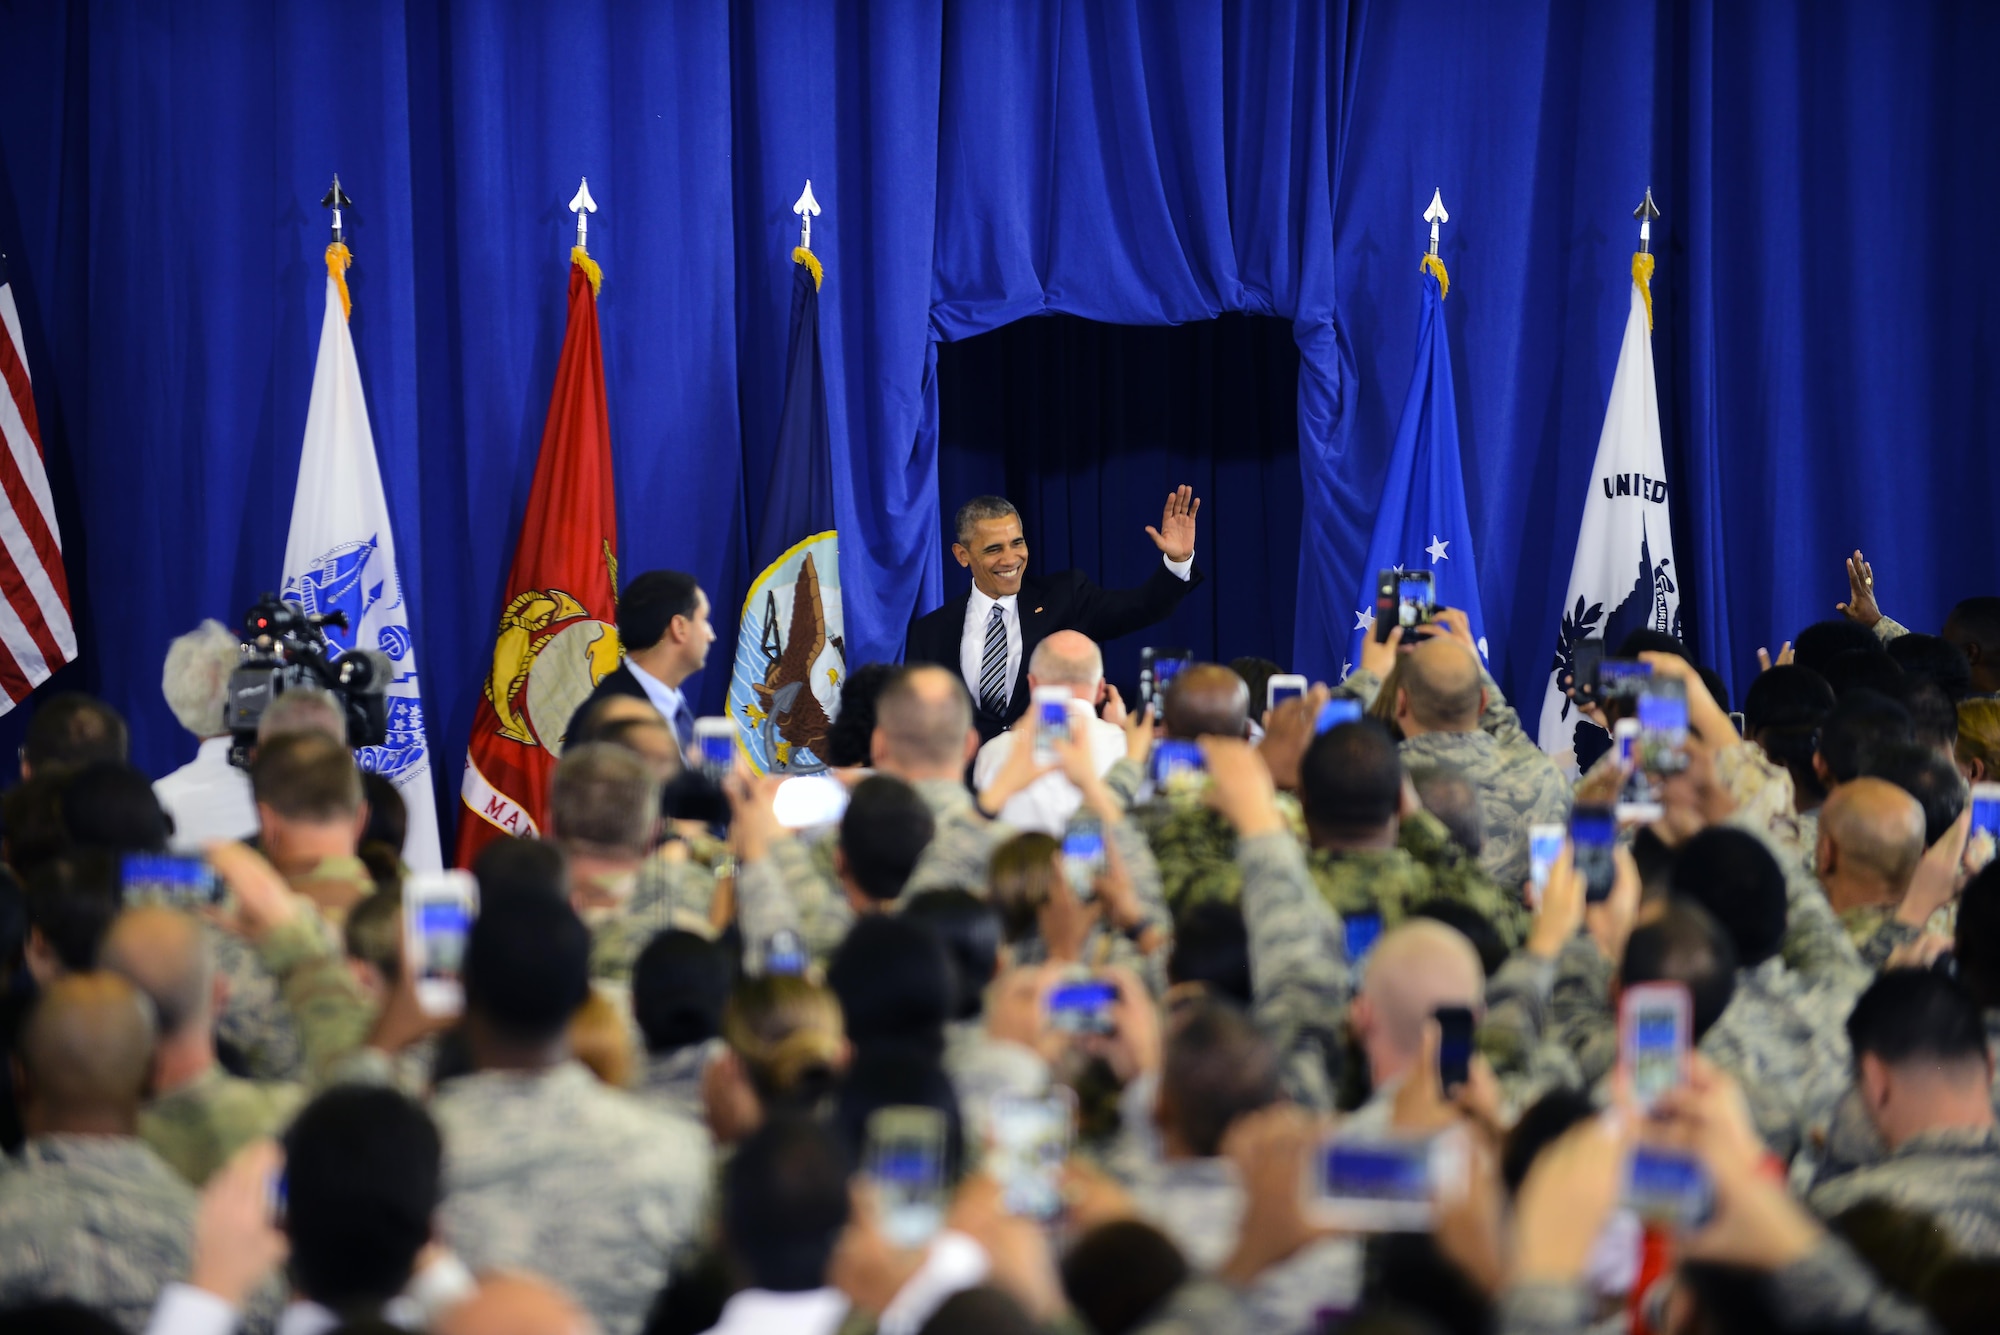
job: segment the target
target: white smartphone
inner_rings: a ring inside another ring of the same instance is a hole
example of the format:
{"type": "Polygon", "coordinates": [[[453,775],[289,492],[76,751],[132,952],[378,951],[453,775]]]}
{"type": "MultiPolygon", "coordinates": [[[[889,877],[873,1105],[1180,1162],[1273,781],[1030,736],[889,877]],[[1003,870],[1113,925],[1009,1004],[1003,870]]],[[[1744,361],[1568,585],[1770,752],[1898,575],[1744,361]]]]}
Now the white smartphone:
{"type": "Polygon", "coordinates": [[[1032,705],[1036,716],[1035,739],[1035,758],[1038,764],[1055,764],[1058,760],[1056,745],[1069,742],[1071,730],[1070,705],[1075,696],[1067,686],[1036,687],[1032,696],[1032,705]]]}
{"type": "Polygon", "coordinates": [[[1567,827],[1562,824],[1532,824],[1529,829],[1530,876],[1527,895],[1530,911],[1539,911],[1552,872],[1562,853],[1567,836],[1567,827]]]}
{"type": "Polygon", "coordinates": [[[1616,721],[1613,728],[1614,744],[1619,760],[1627,769],[1628,777],[1616,806],[1616,819],[1622,825],[1641,824],[1659,820],[1664,813],[1651,779],[1642,761],[1641,740],[1643,728],[1638,718],[1624,718],[1616,721]]]}
{"type": "Polygon", "coordinates": [[[942,1229],[947,1207],[945,1174],[946,1124],[942,1111],[924,1106],[896,1106],[879,1109],[868,1119],[864,1169],[875,1190],[883,1233],[892,1244],[907,1251],[922,1248],[942,1229]]]}
{"type": "Polygon", "coordinates": [[[464,1007],[462,972],[468,934],[478,911],[478,883],[470,871],[450,870],[438,872],[414,872],[405,877],[403,888],[404,926],[403,966],[413,981],[419,1006],[430,1016],[459,1015],[464,1007]]]}
{"type": "Polygon", "coordinates": [[[1691,999],[1686,985],[1674,982],[1651,982],[1624,987],[1620,1000],[1620,1054],[1635,1103],[1649,1111],[1662,1096],[1684,1083],[1692,1041],[1691,999]]]}
{"type": "Polygon", "coordinates": [[[1104,872],[1107,860],[1103,828],[1095,818],[1080,814],[1072,819],[1063,837],[1062,858],[1065,877],[1080,902],[1089,903],[1095,898],[1097,878],[1104,872]]]}
{"type": "Polygon", "coordinates": [[[1001,1183],[1004,1209],[1017,1216],[1049,1223],[1060,1217],[1063,1207],[1061,1176],[1074,1133],[1075,1098],[1065,1086],[1055,1086],[1047,1097],[1001,1095],[991,1102],[985,1168],[1001,1183]]]}
{"type": "Polygon", "coordinates": [[[724,716],[706,716],[695,719],[694,730],[694,766],[718,785],[734,766],[737,727],[733,720],[724,716]]]}
{"type": "Polygon", "coordinates": [[[1464,1194],[1467,1150],[1462,1133],[1454,1130],[1424,1139],[1333,1135],[1322,1142],[1312,1157],[1306,1189],[1306,1210],[1311,1221],[1332,1228],[1363,1232],[1418,1232],[1431,1227],[1438,1203],[1464,1194]]]}
{"type": "Polygon", "coordinates": [[[1281,704],[1291,699],[1302,697],[1308,689],[1307,677],[1300,674],[1274,674],[1267,681],[1267,710],[1274,710],[1281,704]]]}

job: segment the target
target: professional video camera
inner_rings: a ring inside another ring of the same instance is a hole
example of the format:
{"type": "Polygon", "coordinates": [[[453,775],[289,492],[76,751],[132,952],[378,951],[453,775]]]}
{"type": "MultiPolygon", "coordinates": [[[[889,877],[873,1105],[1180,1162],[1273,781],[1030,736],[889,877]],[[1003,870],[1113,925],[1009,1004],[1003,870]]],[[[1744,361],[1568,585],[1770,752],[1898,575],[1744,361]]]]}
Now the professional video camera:
{"type": "Polygon", "coordinates": [[[324,628],[349,629],[345,613],[307,614],[301,604],[282,600],[269,592],[246,613],[242,635],[244,661],[230,676],[224,721],[232,736],[231,763],[246,767],[262,715],[276,697],[289,689],[316,688],[329,692],[339,703],[347,720],[347,742],[353,748],[383,745],[387,731],[386,689],[395,674],[387,657],[378,651],[356,648],[342,652],[329,643],[324,628]]]}

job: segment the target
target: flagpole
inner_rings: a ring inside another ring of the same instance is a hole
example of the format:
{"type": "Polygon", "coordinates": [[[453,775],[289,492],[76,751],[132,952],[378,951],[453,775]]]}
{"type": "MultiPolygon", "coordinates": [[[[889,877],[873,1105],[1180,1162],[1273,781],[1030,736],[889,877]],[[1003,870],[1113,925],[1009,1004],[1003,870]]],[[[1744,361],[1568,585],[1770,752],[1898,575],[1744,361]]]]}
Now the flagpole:
{"type": "Polygon", "coordinates": [[[1650,225],[1652,220],[1659,218],[1661,214],[1655,203],[1649,186],[1640,204],[1634,211],[1633,216],[1640,222],[1639,253],[1650,254],[1650,225]]]}
{"type": "Polygon", "coordinates": [[[1420,269],[1429,271],[1437,278],[1441,298],[1448,295],[1449,277],[1439,253],[1441,223],[1449,221],[1449,215],[1443,203],[1440,188],[1434,188],[1433,198],[1422,215],[1422,219],[1429,224],[1429,236],[1428,251],[1420,262],[1420,269]]]}
{"type": "Polygon", "coordinates": [[[589,191],[587,177],[582,177],[580,181],[580,187],[567,206],[576,216],[576,232],[575,249],[587,252],[588,216],[596,211],[597,206],[589,191]]]}

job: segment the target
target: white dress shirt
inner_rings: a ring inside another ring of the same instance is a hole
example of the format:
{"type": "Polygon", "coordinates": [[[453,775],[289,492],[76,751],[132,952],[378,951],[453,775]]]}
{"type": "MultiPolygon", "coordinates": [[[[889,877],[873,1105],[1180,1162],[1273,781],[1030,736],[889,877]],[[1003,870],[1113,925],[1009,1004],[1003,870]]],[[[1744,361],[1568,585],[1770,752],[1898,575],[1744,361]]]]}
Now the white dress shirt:
{"type": "Polygon", "coordinates": [[[194,760],[154,782],[155,797],[174,822],[173,852],[198,855],[209,842],[247,839],[258,832],[259,823],[248,773],[228,763],[232,740],[228,735],[202,740],[194,760]]]}
{"type": "Polygon", "coordinates": [[[645,692],[649,701],[660,713],[663,719],[678,737],[684,731],[681,721],[684,716],[687,721],[687,727],[691,729],[693,716],[689,710],[682,691],[661,681],[640,667],[628,656],[624,661],[626,667],[645,692]]]}
{"type": "MultiPolygon", "coordinates": [[[[1001,607],[1007,638],[1007,664],[1004,688],[1011,704],[1011,694],[1020,669],[1022,654],[1022,639],[1017,604],[1019,595],[1007,595],[997,600],[984,593],[975,584],[970,593],[961,640],[961,673],[977,707],[983,706],[980,691],[984,662],[988,620],[995,604],[1001,607]]],[[[1184,582],[1191,578],[1193,556],[1191,552],[1185,561],[1176,561],[1163,557],[1164,567],[1184,582]]]]}
{"type": "MultiPolygon", "coordinates": [[[[1059,839],[1082,800],[1081,792],[1059,771],[1045,774],[1004,803],[998,818],[1022,830],[1043,832],[1059,839]]],[[[1122,728],[1089,714],[1080,701],[1072,713],[1073,726],[1084,726],[1099,776],[1126,754],[1126,739],[1122,728]]],[[[984,788],[1001,771],[1022,733],[1011,729],[983,744],[974,763],[974,788],[984,788]]]]}
{"type": "Polygon", "coordinates": [[[719,1321],[709,1330],[708,1335],[836,1335],[852,1306],[846,1296],[836,1288],[827,1287],[803,1292],[778,1292],[753,1288],[738,1292],[724,1303],[719,1321]]]}
{"type": "Polygon", "coordinates": [[[961,670],[976,707],[985,707],[980,690],[983,672],[988,622],[993,606],[1001,609],[1007,639],[1007,664],[1003,687],[1007,699],[1011,699],[1011,694],[1021,661],[1022,640],[1018,610],[1018,595],[1007,595],[995,601],[976,586],[971,590],[961,641],[961,670]]]}

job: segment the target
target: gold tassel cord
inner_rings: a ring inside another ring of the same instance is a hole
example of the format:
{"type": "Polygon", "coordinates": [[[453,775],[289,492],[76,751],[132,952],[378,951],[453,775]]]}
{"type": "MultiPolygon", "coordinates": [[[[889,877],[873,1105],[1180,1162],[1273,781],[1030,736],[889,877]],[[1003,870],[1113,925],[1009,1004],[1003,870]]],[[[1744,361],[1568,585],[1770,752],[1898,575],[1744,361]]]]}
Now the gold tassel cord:
{"type": "Polygon", "coordinates": [[[1420,270],[1431,272],[1439,281],[1441,300],[1449,295],[1449,277],[1445,266],[1439,256],[1427,253],[1420,262],[1420,270]]]}
{"type": "Polygon", "coordinates": [[[1653,328],[1653,305],[1650,289],[1650,282],[1655,266],[1655,258],[1651,253],[1639,252],[1634,254],[1631,269],[1633,281],[1640,288],[1646,309],[1649,333],[1653,328]]]}
{"type": "Polygon", "coordinates": [[[325,260],[329,276],[335,284],[341,301],[344,320],[351,319],[351,298],[345,274],[352,261],[351,253],[345,243],[335,242],[328,246],[325,252],[325,260]]]}
{"type": "Polygon", "coordinates": [[[801,246],[793,248],[792,257],[795,263],[804,264],[812,275],[817,292],[823,283],[823,268],[821,262],[813,252],[801,246]]]}
{"type": "Polygon", "coordinates": [[[601,289],[602,273],[600,265],[590,257],[582,246],[574,246],[571,255],[573,264],[581,268],[590,282],[594,297],[598,295],[601,289]]]}

